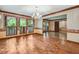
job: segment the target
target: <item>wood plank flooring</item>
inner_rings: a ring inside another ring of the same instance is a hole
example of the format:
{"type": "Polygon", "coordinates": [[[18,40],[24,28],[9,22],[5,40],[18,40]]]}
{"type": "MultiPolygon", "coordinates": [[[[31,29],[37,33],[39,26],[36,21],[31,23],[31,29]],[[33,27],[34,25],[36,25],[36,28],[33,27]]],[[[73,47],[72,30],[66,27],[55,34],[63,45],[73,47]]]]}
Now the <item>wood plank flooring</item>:
{"type": "Polygon", "coordinates": [[[33,34],[35,35],[24,36],[18,37],[7,39],[1,39],[0,42],[0,53],[3,54],[78,54],[79,52],[79,44],[74,43],[66,41],[65,39],[64,41],[61,39],[59,39],[55,37],[49,36],[50,37],[45,37],[41,35],[33,34]]]}

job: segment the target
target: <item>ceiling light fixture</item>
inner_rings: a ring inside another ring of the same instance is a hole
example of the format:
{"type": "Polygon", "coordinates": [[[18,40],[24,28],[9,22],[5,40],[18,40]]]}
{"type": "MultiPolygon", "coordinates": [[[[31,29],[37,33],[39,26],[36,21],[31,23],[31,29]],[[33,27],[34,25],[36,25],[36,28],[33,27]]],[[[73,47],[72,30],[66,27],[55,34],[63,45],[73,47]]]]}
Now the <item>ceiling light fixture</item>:
{"type": "Polygon", "coordinates": [[[39,7],[35,6],[35,11],[32,16],[32,18],[36,19],[40,18],[41,15],[39,13],[38,8],[39,7]]]}

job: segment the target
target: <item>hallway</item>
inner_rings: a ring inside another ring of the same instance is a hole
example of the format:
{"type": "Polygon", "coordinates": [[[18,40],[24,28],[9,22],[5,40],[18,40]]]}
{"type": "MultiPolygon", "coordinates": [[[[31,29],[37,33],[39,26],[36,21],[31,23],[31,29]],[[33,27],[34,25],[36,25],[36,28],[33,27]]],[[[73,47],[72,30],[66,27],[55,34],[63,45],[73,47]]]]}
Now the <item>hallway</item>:
{"type": "Polygon", "coordinates": [[[58,35],[52,35],[55,37],[49,36],[52,34],[57,34],[55,33],[51,32],[53,33],[48,32],[47,36],[48,34],[48,38],[44,33],[43,36],[38,34],[31,35],[27,36],[16,37],[14,38],[4,39],[0,40],[0,53],[1,53],[5,54],[3,53],[8,54],[53,54],[51,53],[56,54],[61,54],[59,53],[64,54],[70,54],[74,53],[72,54],[79,53],[79,44],[71,42],[68,41],[63,39],[62,37],[64,37],[66,39],[64,36],[66,36],[62,34],[58,34],[61,36],[61,35],[63,36],[59,38],[59,37],[56,36],[58,35]]]}

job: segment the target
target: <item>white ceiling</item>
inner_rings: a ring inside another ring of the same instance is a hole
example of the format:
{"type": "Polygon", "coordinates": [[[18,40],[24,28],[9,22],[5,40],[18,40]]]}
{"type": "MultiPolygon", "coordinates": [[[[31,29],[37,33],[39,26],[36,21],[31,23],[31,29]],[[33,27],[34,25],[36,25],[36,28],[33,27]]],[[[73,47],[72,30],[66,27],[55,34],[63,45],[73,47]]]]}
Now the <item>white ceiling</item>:
{"type": "Polygon", "coordinates": [[[36,6],[38,8],[38,12],[42,15],[48,14],[54,12],[67,8],[74,6],[72,5],[0,5],[0,10],[8,11],[11,12],[15,13],[22,14],[30,16],[32,16],[35,11],[36,11],[36,6]]]}

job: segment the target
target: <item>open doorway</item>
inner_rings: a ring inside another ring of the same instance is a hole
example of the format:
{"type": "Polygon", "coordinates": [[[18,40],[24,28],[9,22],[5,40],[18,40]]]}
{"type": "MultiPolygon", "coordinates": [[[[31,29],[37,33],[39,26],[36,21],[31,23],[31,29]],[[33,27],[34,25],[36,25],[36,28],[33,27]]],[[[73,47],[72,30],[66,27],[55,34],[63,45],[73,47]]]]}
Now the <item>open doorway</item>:
{"type": "MultiPolygon", "coordinates": [[[[48,34],[49,36],[56,37],[56,38],[60,38],[61,39],[62,37],[64,37],[64,39],[66,39],[67,35],[66,31],[65,30],[67,29],[67,15],[59,15],[59,16],[55,16],[45,20],[45,19],[43,23],[44,23],[44,26],[43,26],[43,31],[46,31],[46,34],[48,32],[48,34]],[[45,25],[46,25],[46,21],[47,21],[48,24],[48,27],[47,28],[48,30],[46,31],[46,28],[45,28],[46,26],[45,25]]],[[[45,32],[44,33],[45,33],[45,32]]]]}

